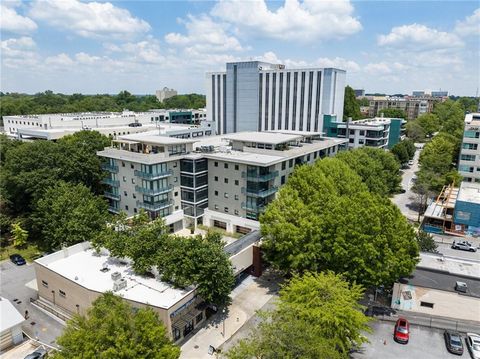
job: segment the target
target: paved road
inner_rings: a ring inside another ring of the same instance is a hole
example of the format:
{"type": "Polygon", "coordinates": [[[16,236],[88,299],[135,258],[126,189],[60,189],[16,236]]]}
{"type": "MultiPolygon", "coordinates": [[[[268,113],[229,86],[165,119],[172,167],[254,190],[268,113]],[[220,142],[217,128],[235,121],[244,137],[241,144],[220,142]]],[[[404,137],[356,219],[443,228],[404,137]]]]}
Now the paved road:
{"type": "Polygon", "coordinates": [[[27,309],[29,313],[29,318],[22,327],[26,333],[37,338],[42,342],[56,347],[55,340],[61,333],[64,327],[58,322],[31,305],[29,299],[36,297],[36,291],[25,285],[35,279],[35,274],[34,267],[31,263],[23,266],[17,266],[9,261],[4,261],[0,263],[0,295],[10,300],[23,316],[27,309]],[[12,301],[17,298],[17,301],[12,301]]]}
{"type": "MultiPolygon", "coordinates": [[[[449,256],[466,259],[480,261],[480,251],[474,252],[470,252],[461,250],[453,249],[451,248],[451,244],[447,243],[439,243],[437,242],[438,247],[437,250],[438,252],[443,254],[447,256],[449,256]]],[[[462,238],[453,238],[457,240],[462,240],[462,238]]],[[[480,272],[479,275],[480,277],[480,272]]]]}
{"type": "MultiPolygon", "coordinates": [[[[415,174],[419,169],[418,165],[418,161],[421,149],[417,149],[414,156],[413,161],[414,161],[413,165],[408,168],[403,170],[402,180],[401,184],[402,188],[407,192],[398,194],[393,197],[392,200],[399,208],[404,215],[410,220],[415,221],[418,219],[418,212],[417,208],[415,204],[415,194],[410,190],[413,185],[413,181],[416,176],[415,174]]],[[[423,148],[423,144],[418,144],[417,142],[416,146],[423,148]]]]}
{"type": "MultiPolygon", "coordinates": [[[[445,345],[443,337],[443,330],[434,329],[411,325],[411,335],[409,343],[405,345],[396,343],[393,339],[393,334],[394,322],[386,322],[376,321],[372,323],[373,333],[366,335],[371,343],[363,345],[361,352],[352,354],[352,358],[358,359],[362,359],[366,358],[370,359],[374,358],[391,359],[412,359],[416,358],[427,359],[446,359],[455,357],[447,351],[445,345]]],[[[458,357],[469,358],[469,354],[464,352],[463,356],[455,356],[458,357]]]]}

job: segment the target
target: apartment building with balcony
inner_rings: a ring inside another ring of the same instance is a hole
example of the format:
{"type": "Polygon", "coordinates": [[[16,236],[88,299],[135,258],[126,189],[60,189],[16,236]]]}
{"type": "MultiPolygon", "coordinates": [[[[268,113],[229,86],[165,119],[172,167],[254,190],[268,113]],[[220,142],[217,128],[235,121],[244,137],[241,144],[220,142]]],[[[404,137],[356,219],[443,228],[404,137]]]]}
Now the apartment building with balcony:
{"type": "Polygon", "coordinates": [[[458,165],[459,174],[463,177],[463,181],[470,182],[480,182],[480,113],[472,113],[465,116],[464,128],[464,132],[458,165]]]}
{"type": "Polygon", "coordinates": [[[370,99],[368,116],[371,117],[379,116],[381,114],[382,110],[392,108],[404,111],[408,120],[416,119],[420,115],[432,112],[435,103],[444,100],[444,98],[425,95],[420,97],[416,96],[395,97],[391,96],[375,96],[370,99]]]}
{"type": "Polygon", "coordinates": [[[117,213],[123,211],[130,215],[138,213],[142,208],[148,212],[151,218],[163,217],[173,231],[202,223],[208,226],[220,227],[230,232],[246,233],[259,227],[257,222],[260,215],[274,198],[278,190],[293,172],[295,165],[310,163],[325,157],[334,155],[346,143],[346,139],[322,137],[320,133],[293,131],[245,132],[192,139],[171,138],[160,135],[155,132],[122,136],[111,142],[113,146],[97,153],[106,159],[105,168],[110,174],[103,182],[110,187],[105,193],[110,202],[110,210],[117,213]]]}
{"type": "Polygon", "coordinates": [[[402,119],[398,118],[388,118],[380,117],[354,121],[343,122],[337,121],[333,116],[326,116],[324,123],[324,130],[328,137],[348,138],[348,148],[358,148],[363,146],[389,149],[402,140],[404,132],[404,126],[406,122],[402,119]]]}

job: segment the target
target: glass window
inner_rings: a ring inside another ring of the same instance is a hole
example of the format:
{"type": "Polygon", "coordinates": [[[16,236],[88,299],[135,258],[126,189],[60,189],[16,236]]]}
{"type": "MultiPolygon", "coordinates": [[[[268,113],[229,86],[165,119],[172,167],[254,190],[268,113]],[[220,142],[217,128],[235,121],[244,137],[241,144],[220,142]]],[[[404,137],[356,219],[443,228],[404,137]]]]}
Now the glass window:
{"type": "Polygon", "coordinates": [[[224,163],[224,168],[227,169],[228,169],[228,163],[224,163]]]}
{"type": "Polygon", "coordinates": [[[225,198],[228,198],[229,196],[227,192],[225,192],[224,195],[225,198]]]}
{"type": "Polygon", "coordinates": [[[214,163],[215,168],[216,167],[218,167],[218,163],[216,160],[214,163]]]}
{"type": "Polygon", "coordinates": [[[66,297],[66,293],[64,291],[60,290],[59,289],[59,294],[60,296],[65,298],[66,297]]]}
{"type": "Polygon", "coordinates": [[[235,180],[235,185],[239,185],[239,180],[235,180]]]}
{"type": "Polygon", "coordinates": [[[228,178],[224,178],[224,183],[227,184],[228,184],[228,178]]]}
{"type": "Polygon", "coordinates": [[[48,288],[48,282],[47,282],[43,280],[42,281],[42,285],[47,288],[48,288]]]}
{"type": "Polygon", "coordinates": [[[236,195],[234,196],[235,200],[238,200],[240,198],[238,197],[240,196],[236,195]]]}
{"type": "Polygon", "coordinates": [[[230,212],[229,211],[228,207],[224,207],[224,212],[226,213],[230,212]]]}
{"type": "Polygon", "coordinates": [[[218,181],[218,176],[215,176],[214,179],[214,181],[218,181]]]}
{"type": "Polygon", "coordinates": [[[285,170],[286,168],[286,161],[282,162],[282,170],[285,170]]]}
{"type": "Polygon", "coordinates": [[[236,164],[235,166],[235,170],[239,170],[239,165],[236,164]]]}
{"type": "Polygon", "coordinates": [[[215,196],[218,196],[218,191],[215,190],[214,192],[215,196]]]}

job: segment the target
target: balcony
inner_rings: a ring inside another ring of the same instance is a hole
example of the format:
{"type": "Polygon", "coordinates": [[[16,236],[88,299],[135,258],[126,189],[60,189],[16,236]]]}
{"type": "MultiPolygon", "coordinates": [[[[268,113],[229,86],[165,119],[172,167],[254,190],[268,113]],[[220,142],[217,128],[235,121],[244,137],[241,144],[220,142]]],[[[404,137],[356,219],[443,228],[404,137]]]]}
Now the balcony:
{"type": "Polygon", "coordinates": [[[241,208],[245,210],[260,213],[264,212],[266,208],[266,205],[264,204],[259,205],[253,204],[249,203],[251,204],[242,203],[241,208]]]}
{"type": "Polygon", "coordinates": [[[137,170],[134,171],[135,176],[139,177],[143,179],[150,180],[154,180],[164,178],[172,175],[173,174],[173,170],[169,170],[162,172],[150,173],[137,170]]]}
{"type": "Polygon", "coordinates": [[[102,164],[102,169],[112,173],[118,173],[119,170],[118,166],[110,164],[111,163],[105,163],[107,164],[102,164]]]}
{"type": "Polygon", "coordinates": [[[112,206],[109,206],[108,209],[108,211],[115,214],[119,214],[120,213],[120,209],[112,206]]]}
{"type": "Polygon", "coordinates": [[[118,194],[113,193],[108,191],[104,191],[104,197],[108,198],[113,200],[120,201],[120,195],[118,194]]]}
{"type": "Polygon", "coordinates": [[[137,206],[141,208],[145,209],[149,211],[157,211],[168,207],[172,205],[173,205],[173,200],[168,200],[166,201],[156,202],[152,204],[143,202],[141,201],[137,201],[137,206]]]}
{"type": "Polygon", "coordinates": [[[102,180],[102,183],[105,184],[109,185],[113,187],[119,187],[120,183],[118,180],[113,180],[109,178],[106,178],[102,180]]]}
{"type": "Polygon", "coordinates": [[[140,193],[154,196],[157,195],[163,194],[169,192],[173,190],[173,185],[171,184],[167,186],[168,187],[153,189],[145,188],[141,186],[135,186],[135,190],[140,193]]]}
{"type": "Polygon", "coordinates": [[[277,192],[278,191],[278,187],[272,187],[267,189],[261,190],[249,190],[244,187],[242,189],[242,193],[246,194],[248,196],[264,198],[269,196],[277,192]]]}
{"type": "Polygon", "coordinates": [[[278,171],[274,171],[266,174],[260,175],[254,173],[242,171],[242,178],[246,178],[248,180],[246,181],[259,182],[265,182],[273,179],[278,176],[279,172],[278,171]]]}

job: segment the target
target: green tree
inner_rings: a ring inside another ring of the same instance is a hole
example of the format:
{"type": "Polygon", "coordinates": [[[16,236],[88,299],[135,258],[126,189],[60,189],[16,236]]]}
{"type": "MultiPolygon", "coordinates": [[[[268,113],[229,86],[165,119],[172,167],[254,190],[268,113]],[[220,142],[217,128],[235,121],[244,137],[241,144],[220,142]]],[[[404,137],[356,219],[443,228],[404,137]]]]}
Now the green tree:
{"type": "Polygon", "coordinates": [[[26,245],[28,237],[28,231],[25,230],[21,227],[21,223],[17,222],[16,222],[11,225],[11,231],[13,239],[14,246],[17,248],[20,248],[26,245]]]}
{"type": "Polygon", "coordinates": [[[411,120],[407,122],[406,127],[406,133],[408,138],[415,142],[421,142],[425,140],[426,135],[425,131],[418,121],[414,120],[411,120]]]}
{"type": "Polygon", "coordinates": [[[402,165],[406,164],[409,161],[410,157],[405,145],[401,142],[393,146],[390,151],[396,158],[398,162],[402,165]]]}
{"type": "Polygon", "coordinates": [[[428,233],[421,230],[419,230],[416,235],[416,237],[420,251],[425,252],[439,253],[437,252],[438,245],[436,244],[432,235],[428,233]]]}
{"type": "Polygon", "coordinates": [[[325,159],[310,166],[302,166],[297,169],[275,199],[260,218],[262,233],[264,237],[262,246],[267,260],[275,267],[288,273],[317,272],[325,270],[332,270],[340,274],[344,274],[347,279],[367,286],[393,283],[399,276],[409,275],[417,263],[418,249],[413,230],[399,210],[389,199],[370,193],[360,177],[344,163],[337,159],[325,159]]]}
{"type": "Polygon", "coordinates": [[[406,114],[403,110],[395,108],[386,108],[378,111],[378,115],[376,116],[382,116],[389,118],[398,118],[407,119],[407,115],[406,114]]]}
{"type": "Polygon", "coordinates": [[[368,147],[364,147],[349,151],[345,151],[338,153],[336,157],[344,162],[357,173],[372,192],[385,196],[396,192],[399,188],[401,180],[399,163],[398,165],[393,154],[380,149],[368,147]]]}
{"type": "Polygon", "coordinates": [[[252,358],[313,358],[348,358],[348,352],[355,346],[366,342],[366,338],[361,333],[365,331],[369,332],[368,319],[361,311],[362,307],[358,303],[363,294],[363,288],[355,284],[350,285],[340,276],[328,272],[317,274],[306,273],[302,276],[294,276],[290,281],[280,292],[278,304],[276,309],[262,314],[263,320],[247,339],[242,341],[225,355],[230,359],[252,358]]]}
{"type": "Polygon", "coordinates": [[[60,182],[54,186],[47,189],[43,197],[37,202],[35,211],[32,215],[33,227],[39,235],[46,246],[53,249],[57,249],[62,245],[70,245],[81,242],[90,240],[95,234],[104,228],[108,214],[107,209],[107,204],[103,199],[92,194],[88,188],[80,184],[72,184],[60,182]]]}
{"type": "Polygon", "coordinates": [[[150,308],[141,308],[136,310],[120,298],[109,292],[101,296],[94,301],[86,316],[77,315],[69,321],[63,333],[57,340],[62,350],[54,353],[54,358],[62,359],[79,358],[142,358],[175,359],[180,357],[180,349],[171,342],[167,335],[167,331],[163,323],[159,318],[157,313],[150,308]]]}
{"type": "Polygon", "coordinates": [[[402,143],[405,147],[407,151],[408,155],[410,159],[413,159],[416,151],[416,149],[415,145],[413,141],[406,139],[408,140],[403,140],[402,143]]]}
{"type": "Polygon", "coordinates": [[[353,120],[357,120],[361,118],[360,107],[356,99],[354,91],[351,87],[347,85],[345,88],[344,103],[344,120],[348,119],[350,116],[353,120]]]}
{"type": "Polygon", "coordinates": [[[440,129],[440,125],[438,117],[435,115],[430,113],[426,113],[421,115],[416,119],[416,120],[419,125],[423,128],[424,133],[428,136],[432,136],[434,132],[436,132],[440,129]]]}

